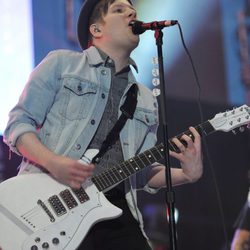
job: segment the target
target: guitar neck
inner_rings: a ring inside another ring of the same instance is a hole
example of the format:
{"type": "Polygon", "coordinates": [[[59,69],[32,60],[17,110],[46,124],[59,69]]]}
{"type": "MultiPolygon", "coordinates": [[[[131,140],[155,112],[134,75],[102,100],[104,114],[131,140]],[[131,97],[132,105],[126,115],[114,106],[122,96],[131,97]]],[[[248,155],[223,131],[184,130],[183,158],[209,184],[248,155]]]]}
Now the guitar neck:
{"type": "MultiPolygon", "coordinates": [[[[138,172],[147,166],[148,166],[163,158],[164,158],[164,147],[163,142],[146,151],[137,155],[122,163],[109,168],[103,172],[99,174],[92,177],[91,179],[98,189],[99,191],[103,191],[117,184],[126,179],[130,176],[138,172]]],[[[212,125],[208,121],[195,127],[200,135],[208,135],[215,131],[212,125]]],[[[178,149],[172,141],[172,137],[169,141],[169,148],[173,151],[178,152],[178,149]]],[[[193,138],[192,133],[188,130],[183,133],[176,136],[179,140],[184,133],[192,138],[193,138]]]]}
{"type": "MultiPolygon", "coordinates": [[[[195,128],[201,136],[204,135],[208,135],[216,131],[209,121],[207,121],[203,123],[196,126],[195,128]]],[[[186,142],[182,140],[181,141],[181,137],[185,134],[194,140],[194,137],[190,130],[186,130],[186,131],[174,137],[177,138],[185,145],[186,145],[186,142]]],[[[173,138],[172,138],[168,140],[169,145],[169,149],[178,153],[180,152],[179,149],[172,141],[173,138]]]]}

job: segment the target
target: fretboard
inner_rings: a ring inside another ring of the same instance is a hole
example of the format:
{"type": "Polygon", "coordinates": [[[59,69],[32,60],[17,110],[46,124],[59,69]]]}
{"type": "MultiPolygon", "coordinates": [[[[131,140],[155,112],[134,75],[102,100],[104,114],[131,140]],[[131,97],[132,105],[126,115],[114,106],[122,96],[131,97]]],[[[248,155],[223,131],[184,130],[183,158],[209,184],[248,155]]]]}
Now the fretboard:
{"type": "MultiPolygon", "coordinates": [[[[117,184],[126,179],[130,176],[138,172],[147,166],[148,166],[163,158],[164,158],[164,147],[163,142],[146,151],[137,155],[134,157],[118,165],[111,167],[99,174],[94,176],[91,178],[94,184],[95,184],[99,191],[105,190],[117,184]]],[[[215,131],[212,125],[208,121],[195,127],[200,135],[208,135],[215,131]]],[[[169,141],[169,149],[173,151],[177,152],[179,151],[178,147],[172,142],[172,137],[169,141]]],[[[193,134],[188,130],[176,136],[179,140],[184,133],[193,139],[193,134]]]]}

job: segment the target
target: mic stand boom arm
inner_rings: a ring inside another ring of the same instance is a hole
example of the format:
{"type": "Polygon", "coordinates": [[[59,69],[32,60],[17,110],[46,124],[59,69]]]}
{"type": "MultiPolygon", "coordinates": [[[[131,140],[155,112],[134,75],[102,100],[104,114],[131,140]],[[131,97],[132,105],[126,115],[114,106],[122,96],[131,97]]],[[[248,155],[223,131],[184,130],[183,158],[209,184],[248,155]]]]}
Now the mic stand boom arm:
{"type": "Polygon", "coordinates": [[[175,198],[173,189],[172,184],[170,167],[169,152],[168,136],[167,119],[166,104],[166,100],[165,83],[164,76],[163,55],[162,51],[163,37],[163,33],[161,29],[157,29],[154,36],[155,36],[158,54],[159,71],[160,89],[161,93],[160,97],[160,101],[162,121],[164,152],[165,174],[166,180],[166,201],[168,209],[169,217],[169,230],[170,244],[171,250],[177,250],[176,229],[174,214],[174,208],[175,198]]]}

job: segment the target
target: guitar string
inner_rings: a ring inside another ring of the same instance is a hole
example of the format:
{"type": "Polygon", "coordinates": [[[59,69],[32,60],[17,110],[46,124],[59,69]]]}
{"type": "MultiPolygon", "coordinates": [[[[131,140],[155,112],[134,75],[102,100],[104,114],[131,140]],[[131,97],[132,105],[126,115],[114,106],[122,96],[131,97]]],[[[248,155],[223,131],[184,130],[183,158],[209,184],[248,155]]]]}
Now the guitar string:
{"type": "MultiPolygon", "coordinates": [[[[161,156],[159,157],[163,157],[163,156],[160,151],[162,147],[162,144],[156,146],[152,149],[147,151],[146,152],[139,155],[131,160],[126,161],[120,165],[121,166],[121,168],[117,167],[118,166],[113,167],[108,170],[104,171],[104,172],[97,176],[95,176],[95,180],[96,180],[98,184],[100,184],[101,188],[104,189],[110,186],[105,182],[105,180],[109,180],[110,183],[109,177],[110,179],[110,176],[113,181],[115,180],[112,177],[112,172],[114,175],[114,177],[116,177],[118,181],[118,182],[124,179],[124,178],[121,173],[126,174],[124,171],[123,167],[122,169],[122,164],[123,165],[130,175],[135,173],[136,172],[141,169],[140,164],[138,166],[138,161],[140,160],[143,164],[145,168],[146,164],[143,161],[143,159],[145,159],[149,161],[149,164],[153,163],[152,161],[148,159],[152,155],[155,160],[159,159],[153,154],[157,153],[161,156]],[[134,169],[133,167],[132,161],[140,168],[138,169],[134,169]],[[148,156],[144,153],[148,152],[152,153],[148,156]],[[121,179],[119,179],[116,173],[118,173],[120,175],[121,179]],[[101,179],[101,178],[104,180],[104,184],[103,182],[101,179]],[[119,169],[122,171],[120,173],[119,169]]],[[[117,183],[117,181],[115,182],[111,184],[113,184],[117,183]]],[[[124,176],[127,177],[126,175],[124,176]]]]}

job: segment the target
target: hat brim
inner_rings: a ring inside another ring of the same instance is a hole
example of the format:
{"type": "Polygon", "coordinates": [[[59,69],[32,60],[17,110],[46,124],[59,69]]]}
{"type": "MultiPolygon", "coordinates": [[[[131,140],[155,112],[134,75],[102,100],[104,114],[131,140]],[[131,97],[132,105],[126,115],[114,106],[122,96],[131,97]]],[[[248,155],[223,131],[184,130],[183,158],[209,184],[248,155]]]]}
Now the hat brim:
{"type": "Polygon", "coordinates": [[[89,31],[89,20],[93,10],[95,6],[99,1],[100,0],[86,0],[81,9],[80,12],[77,24],[77,32],[78,40],[80,45],[83,50],[87,49],[88,45],[89,31]]]}

